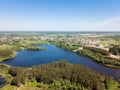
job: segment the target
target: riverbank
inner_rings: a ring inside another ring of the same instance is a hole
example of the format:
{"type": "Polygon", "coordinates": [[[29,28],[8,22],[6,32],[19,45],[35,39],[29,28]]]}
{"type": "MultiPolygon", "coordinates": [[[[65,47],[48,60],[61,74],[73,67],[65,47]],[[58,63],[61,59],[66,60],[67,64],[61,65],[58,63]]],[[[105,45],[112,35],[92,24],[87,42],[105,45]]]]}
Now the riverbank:
{"type": "Polygon", "coordinates": [[[36,51],[45,50],[45,48],[42,48],[34,45],[30,45],[25,47],[22,49],[27,50],[31,50],[36,51]]]}
{"type": "Polygon", "coordinates": [[[87,56],[91,58],[96,62],[107,67],[115,69],[120,69],[120,62],[119,61],[114,59],[107,56],[101,55],[103,54],[92,52],[94,51],[87,50],[83,49],[85,50],[80,50],[76,51],[76,53],[86,56],[87,56]]]}
{"type": "Polygon", "coordinates": [[[0,62],[7,60],[9,60],[15,57],[17,53],[16,52],[14,49],[11,54],[7,56],[1,56],[0,58],[0,62]]]}
{"type": "Polygon", "coordinates": [[[50,42],[50,43],[55,45],[56,46],[61,48],[65,50],[71,51],[76,53],[82,55],[92,58],[92,60],[104,66],[115,69],[120,69],[120,61],[113,58],[110,58],[109,56],[109,52],[103,50],[98,48],[98,51],[96,48],[89,50],[91,49],[87,49],[89,48],[87,47],[80,49],[79,48],[81,47],[77,46],[73,46],[69,45],[64,42],[50,42]]]}

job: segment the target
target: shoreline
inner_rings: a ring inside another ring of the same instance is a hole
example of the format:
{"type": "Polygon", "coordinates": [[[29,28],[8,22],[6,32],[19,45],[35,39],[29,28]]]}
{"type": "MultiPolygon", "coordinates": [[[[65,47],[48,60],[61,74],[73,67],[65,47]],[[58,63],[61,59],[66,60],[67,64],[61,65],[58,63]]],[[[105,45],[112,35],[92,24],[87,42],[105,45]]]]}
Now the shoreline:
{"type": "MultiPolygon", "coordinates": [[[[52,43],[48,43],[50,44],[54,44],[53,45],[62,49],[65,50],[76,53],[76,54],[86,56],[84,57],[89,57],[90,58],[95,62],[103,66],[114,69],[120,69],[120,67],[118,66],[117,66],[110,64],[104,64],[100,63],[100,61],[95,60],[95,58],[88,56],[90,55],[85,54],[85,55],[79,52],[78,51],[80,50],[73,51],[75,50],[68,50],[59,46],[52,43]]],[[[12,59],[17,55],[17,51],[14,50],[13,54],[7,57],[1,58],[0,57],[0,62],[12,59]]],[[[40,48],[40,52],[42,50],[46,50],[42,48],[41,50],[40,48]]],[[[25,49],[21,49],[19,50],[23,50],[25,49]]],[[[30,49],[26,49],[24,50],[28,50],[30,49]]],[[[32,51],[34,51],[33,49],[32,51]]],[[[36,50],[35,49],[35,51],[36,51],[36,50]]]]}
{"type": "Polygon", "coordinates": [[[92,60],[97,63],[103,66],[113,69],[120,69],[120,67],[118,66],[113,65],[109,64],[103,64],[99,62],[93,58],[86,54],[86,55],[79,53],[78,54],[77,51],[76,52],[72,51],[72,52],[76,53],[79,55],[80,55],[91,58],[91,60],[92,60]]]}
{"type": "MultiPolygon", "coordinates": [[[[88,56],[89,55],[85,55],[78,53],[76,52],[78,51],[73,51],[75,50],[71,51],[72,52],[76,53],[76,54],[84,56],[89,58],[96,63],[97,63],[103,66],[113,69],[120,69],[120,67],[116,66],[116,68],[114,65],[106,64],[102,64],[98,62],[93,58],[88,56]]],[[[114,58],[113,57],[113,59],[114,59],[114,58]]]]}
{"type": "Polygon", "coordinates": [[[76,53],[76,54],[85,56],[90,58],[95,62],[103,66],[113,69],[120,69],[120,66],[116,66],[111,64],[105,64],[99,62],[101,61],[97,61],[95,58],[88,56],[90,55],[85,54],[85,55],[81,53],[78,52],[78,49],[77,51],[65,49],[66,48],[61,48],[63,47],[56,44],[52,43],[51,44],[55,45],[55,46],[60,48],[64,50],[65,50],[76,53]]]}
{"type": "Polygon", "coordinates": [[[0,57],[0,62],[12,59],[17,55],[17,52],[15,51],[13,51],[13,53],[7,57],[1,58],[0,57]]]}
{"type": "Polygon", "coordinates": [[[42,47],[38,48],[40,47],[36,47],[32,48],[27,48],[16,50],[14,50],[12,54],[6,57],[0,58],[0,62],[8,60],[15,58],[15,56],[16,56],[18,52],[16,52],[20,50],[24,50],[37,51],[41,51],[46,49],[44,48],[40,48],[42,47]]]}

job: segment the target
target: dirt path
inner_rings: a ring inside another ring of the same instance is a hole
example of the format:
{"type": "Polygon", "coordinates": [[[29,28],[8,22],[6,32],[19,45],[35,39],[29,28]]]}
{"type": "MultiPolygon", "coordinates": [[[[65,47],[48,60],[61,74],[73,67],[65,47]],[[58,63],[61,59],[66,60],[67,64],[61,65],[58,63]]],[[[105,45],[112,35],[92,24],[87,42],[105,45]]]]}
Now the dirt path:
{"type": "Polygon", "coordinates": [[[24,85],[19,86],[21,87],[17,87],[13,90],[21,90],[22,87],[23,89],[24,85]]]}
{"type": "Polygon", "coordinates": [[[77,49],[73,50],[73,52],[77,52],[78,50],[82,50],[84,48],[80,47],[77,49]]]}
{"type": "Polygon", "coordinates": [[[110,54],[110,57],[113,58],[120,60],[120,55],[117,56],[117,55],[110,54]]]}

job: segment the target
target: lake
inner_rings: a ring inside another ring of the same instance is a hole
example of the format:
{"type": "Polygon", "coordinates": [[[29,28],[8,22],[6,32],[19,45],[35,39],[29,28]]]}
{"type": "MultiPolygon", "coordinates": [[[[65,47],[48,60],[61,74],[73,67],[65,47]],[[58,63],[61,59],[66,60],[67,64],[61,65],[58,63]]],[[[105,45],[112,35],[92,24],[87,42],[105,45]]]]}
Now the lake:
{"type": "Polygon", "coordinates": [[[8,64],[14,66],[30,67],[33,66],[41,64],[51,63],[54,62],[64,59],[68,61],[70,63],[77,64],[81,64],[89,67],[95,70],[103,73],[109,76],[111,76],[117,81],[120,83],[120,70],[118,69],[114,69],[108,68],[99,64],[95,62],[90,58],[80,55],[77,54],[73,52],[67,51],[66,51],[51,44],[46,44],[42,45],[36,45],[44,48],[46,48],[46,49],[41,51],[37,51],[23,50],[17,51],[17,53],[16,57],[10,60],[4,61],[0,63],[8,64]]]}

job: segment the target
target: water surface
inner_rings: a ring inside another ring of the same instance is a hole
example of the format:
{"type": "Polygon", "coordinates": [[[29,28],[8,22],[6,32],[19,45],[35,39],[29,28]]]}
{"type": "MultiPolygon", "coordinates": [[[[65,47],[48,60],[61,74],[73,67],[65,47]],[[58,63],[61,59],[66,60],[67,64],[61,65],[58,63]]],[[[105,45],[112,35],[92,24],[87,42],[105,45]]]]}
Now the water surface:
{"type": "Polygon", "coordinates": [[[108,68],[97,63],[96,63],[91,59],[87,57],[80,55],[76,54],[76,53],[63,50],[62,49],[50,44],[47,44],[43,45],[37,45],[42,47],[45,48],[46,48],[46,50],[38,51],[22,50],[21,50],[17,52],[17,56],[14,58],[10,60],[1,62],[2,63],[8,64],[14,66],[30,67],[36,65],[50,63],[58,61],[62,59],[64,59],[71,63],[76,64],[81,64],[89,67],[95,70],[106,74],[107,75],[111,76],[117,81],[120,83],[120,70],[116,69],[114,69],[108,68]]]}

